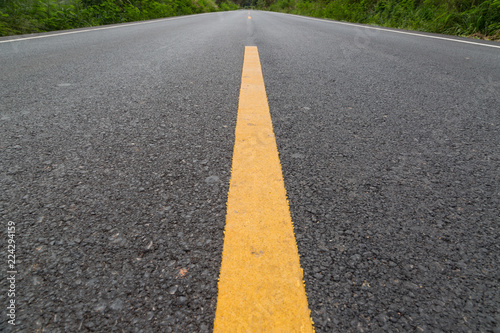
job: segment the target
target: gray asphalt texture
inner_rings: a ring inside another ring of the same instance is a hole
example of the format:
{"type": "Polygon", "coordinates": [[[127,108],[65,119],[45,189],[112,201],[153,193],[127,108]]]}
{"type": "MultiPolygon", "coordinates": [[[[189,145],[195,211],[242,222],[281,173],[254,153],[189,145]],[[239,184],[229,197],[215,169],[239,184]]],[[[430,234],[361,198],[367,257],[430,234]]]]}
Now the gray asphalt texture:
{"type": "Polygon", "coordinates": [[[287,15],[252,11],[250,21],[246,10],[161,20],[144,24],[0,44],[0,218],[3,226],[1,244],[5,259],[2,265],[0,330],[7,332],[210,332],[213,328],[235,125],[244,45],[258,46],[312,315],[317,332],[500,332],[500,215],[500,49],[394,33],[287,15]],[[16,282],[17,326],[7,324],[7,221],[16,222],[17,278],[16,282]]]}

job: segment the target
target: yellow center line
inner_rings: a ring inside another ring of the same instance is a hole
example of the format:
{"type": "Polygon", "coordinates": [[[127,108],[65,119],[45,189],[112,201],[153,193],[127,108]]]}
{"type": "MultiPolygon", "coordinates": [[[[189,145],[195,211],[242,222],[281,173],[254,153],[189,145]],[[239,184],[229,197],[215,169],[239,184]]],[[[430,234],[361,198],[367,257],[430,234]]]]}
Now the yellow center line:
{"type": "Polygon", "coordinates": [[[225,235],[219,284],[219,290],[214,328],[214,332],[236,333],[241,332],[314,332],[303,281],[303,275],[296,243],[271,119],[257,47],[248,45],[245,50],[233,156],[232,172],[228,196],[225,235]]]}

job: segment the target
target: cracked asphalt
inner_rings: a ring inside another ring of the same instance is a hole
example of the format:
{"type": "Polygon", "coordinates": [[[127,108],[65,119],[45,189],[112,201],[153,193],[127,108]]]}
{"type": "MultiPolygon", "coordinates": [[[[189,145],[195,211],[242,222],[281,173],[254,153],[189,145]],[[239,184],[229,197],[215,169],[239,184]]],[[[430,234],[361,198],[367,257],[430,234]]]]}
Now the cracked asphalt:
{"type": "Polygon", "coordinates": [[[317,332],[500,332],[500,214],[500,44],[441,35],[452,40],[429,38],[274,13],[247,10],[190,16],[26,40],[0,38],[0,218],[2,225],[1,306],[0,330],[7,332],[210,332],[213,328],[238,101],[244,46],[258,46],[311,313],[317,332]],[[8,325],[7,221],[16,223],[16,326],[8,325]]]}

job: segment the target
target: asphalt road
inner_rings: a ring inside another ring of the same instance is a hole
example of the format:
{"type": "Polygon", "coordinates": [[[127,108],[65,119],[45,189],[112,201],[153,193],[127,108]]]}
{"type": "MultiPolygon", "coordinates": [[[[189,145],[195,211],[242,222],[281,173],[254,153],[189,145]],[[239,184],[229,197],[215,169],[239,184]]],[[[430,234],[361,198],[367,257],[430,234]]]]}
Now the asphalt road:
{"type": "Polygon", "coordinates": [[[11,332],[208,332],[213,329],[225,220],[244,47],[251,44],[258,47],[312,317],[318,332],[500,332],[500,191],[500,44],[428,34],[431,38],[279,14],[244,10],[184,17],[68,34],[45,34],[22,40],[0,39],[0,216],[2,224],[1,305],[0,331],[11,332]],[[8,220],[15,223],[16,261],[15,270],[16,327],[8,324],[7,229],[8,220]]]}

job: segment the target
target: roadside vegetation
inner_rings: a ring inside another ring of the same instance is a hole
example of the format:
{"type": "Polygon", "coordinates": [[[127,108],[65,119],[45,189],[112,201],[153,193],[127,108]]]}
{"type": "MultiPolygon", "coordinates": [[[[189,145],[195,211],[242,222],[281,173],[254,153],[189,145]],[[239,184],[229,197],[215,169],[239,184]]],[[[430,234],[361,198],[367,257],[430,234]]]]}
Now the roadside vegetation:
{"type": "Polygon", "coordinates": [[[469,36],[487,39],[500,40],[500,0],[0,0],[0,36],[48,31],[152,19],[198,13],[231,10],[246,7],[352,22],[378,25],[382,26],[463,36],[469,36]]]}
{"type": "Polygon", "coordinates": [[[465,36],[500,40],[500,0],[251,0],[245,5],[253,5],[260,9],[283,12],[344,21],[377,25],[389,27],[465,36]]]}
{"type": "Polygon", "coordinates": [[[239,7],[230,1],[220,0],[0,0],[0,36],[31,33],[74,28],[152,19],[181,15],[238,9],[239,7]]]}

